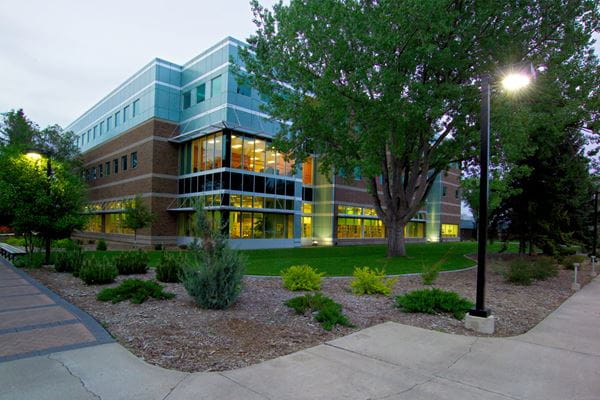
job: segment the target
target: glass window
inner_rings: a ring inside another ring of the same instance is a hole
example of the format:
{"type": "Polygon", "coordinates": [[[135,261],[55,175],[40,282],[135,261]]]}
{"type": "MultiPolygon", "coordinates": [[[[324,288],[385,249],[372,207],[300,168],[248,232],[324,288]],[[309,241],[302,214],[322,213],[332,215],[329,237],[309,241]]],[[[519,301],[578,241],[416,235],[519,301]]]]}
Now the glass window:
{"type": "Polygon", "coordinates": [[[115,114],[115,118],[114,125],[115,127],[119,126],[120,122],[120,111],[117,111],[115,114]]]}
{"type": "Polygon", "coordinates": [[[110,162],[106,162],[105,165],[105,176],[109,176],[110,174],[110,162]]]}
{"type": "Polygon", "coordinates": [[[302,218],[302,237],[303,237],[307,238],[312,237],[312,217],[308,217],[304,216],[302,218]]]}
{"type": "Polygon", "coordinates": [[[276,157],[276,174],[279,175],[285,175],[285,167],[286,163],[284,159],[284,157],[282,153],[277,152],[276,157]]]}
{"type": "Polygon", "coordinates": [[[98,127],[97,125],[93,127],[93,138],[95,141],[96,137],[98,127]]]}
{"type": "Polygon", "coordinates": [[[281,179],[277,179],[276,184],[276,194],[281,195],[285,195],[285,181],[281,179]]]}
{"type": "Polygon", "coordinates": [[[139,106],[140,100],[138,99],[133,102],[132,116],[135,117],[139,114],[139,106]]]}
{"type": "Polygon", "coordinates": [[[447,194],[447,188],[446,186],[442,186],[442,195],[444,198],[447,194]]]}
{"type": "Polygon", "coordinates": [[[87,135],[87,143],[89,143],[91,139],[91,130],[92,129],[88,130],[87,135]]]}
{"type": "Polygon", "coordinates": [[[254,157],[254,172],[265,172],[266,143],[265,140],[257,139],[255,140],[254,157]]]}
{"type": "Polygon", "coordinates": [[[286,218],[286,237],[289,239],[293,239],[294,235],[294,217],[292,214],[288,214],[286,218]]]}
{"type": "Polygon", "coordinates": [[[200,103],[204,101],[205,101],[206,84],[204,83],[196,87],[196,103],[200,103]]]}
{"type": "Polygon", "coordinates": [[[245,137],[244,136],[243,157],[243,169],[252,171],[254,166],[254,147],[255,141],[253,138],[245,137]]]}
{"type": "Polygon", "coordinates": [[[222,76],[220,75],[211,80],[211,98],[218,94],[220,94],[222,89],[222,76]]]}
{"type": "Polygon", "coordinates": [[[338,208],[338,214],[358,215],[362,215],[362,208],[343,205],[339,205],[338,208]]]}
{"type": "Polygon", "coordinates": [[[229,234],[231,239],[239,239],[241,236],[241,213],[239,212],[230,212],[229,215],[229,234]]]}
{"type": "Polygon", "coordinates": [[[350,238],[354,239],[362,237],[362,220],[357,218],[337,218],[337,238],[350,238]]]}
{"type": "Polygon", "coordinates": [[[304,202],[302,205],[302,212],[305,214],[312,214],[313,210],[313,204],[304,202]]]}
{"type": "Polygon", "coordinates": [[[264,208],[264,197],[259,196],[255,196],[254,199],[253,207],[256,208],[264,208]]]}
{"type": "Polygon", "coordinates": [[[255,176],[254,179],[254,192],[259,193],[264,193],[265,189],[265,178],[261,176],[255,176]]]}
{"type": "Polygon", "coordinates": [[[104,132],[104,121],[102,121],[101,123],[100,121],[99,128],[99,135],[102,136],[104,132]]]}
{"type": "Polygon", "coordinates": [[[242,83],[243,84],[238,84],[237,89],[237,93],[246,96],[251,96],[251,88],[248,84],[242,83]]]}
{"type": "Polygon", "coordinates": [[[99,177],[102,178],[103,176],[103,168],[102,164],[100,164],[98,165],[98,169],[99,177]]]}
{"type": "Polygon", "coordinates": [[[364,215],[369,216],[377,216],[376,211],[374,208],[364,208],[364,215]]]}
{"type": "Polygon", "coordinates": [[[253,196],[249,195],[246,195],[242,196],[242,207],[245,208],[252,208],[253,206],[253,196]]]}
{"type": "Polygon", "coordinates": [[[454,224],[442,224],[441,229],[442,233],[442,237],[458,237],[458,233],[459,229],[458,230],[458,225],[454,224]]]}
{"type": "Polygon", "coordinates": [[[241,195],[231,194],[230,197],[230,206],[235,207],[241,207],[241,195]]]}
{"type": "Polygon", "coordinates": [[[254,190],[254,176],[249,174],[243,176],[243,191],[249,192],[253,192],[254,190]]]}
{"type": "Polygon", "coordinates": [[[312,157],[308,157],[308,159],[303,163],[302,168],[302,181],[304,185],[312,185],[313,183],[313,159],[312,157]]]}
{"type": "Polygon", "coordinates": [[[242,174],[235,173],[231,173],[231,190],[235,190],[240,191],[242,190],[242,174]]]}
{"type": "Polygon", "coordinates": [[[266,159],[265,172],[271,174],[275,174],[276,166],[276,152],[271,146],[267,146],[266,155],[266,159]]]}
{"type": "Polygon", "coordinates": [[[123,122],[125,123],[129,118],[129,106],[125,106],[123,110],[123,122]]]}
{"type": "Polygon", "coordinates": [[[110,116],[107,118],[106,125],[106,130],[107,132],[111,130],[112,126],[112,116],[110,116]]]}
{"type": "Polygon", "coordinates": [[[277,180],[274,178],[266,178],[266,183],[265,187],[267,195],[268,194],[275,194],[276,192],[276,184],[277,180]]]}
{"type": "Polygon", "coordinates": [[[137,168],[138,163],[137,152],[133,152],[132,154],[131,152],[131,168],[133,169],[137,168]]]}
{"type": "Polygon", "coordinates": [[[239,136],[232,135],[231,148],[231,168],[236,168],[241,169],[242,163],[243,139],[239,136]]]}
{"type": "Polygon", "coordinates": [[[200,148],[202,139],[196,139],[198,140],[194,140],[191,144],[192,148],[192,172],[197,172],[201,170],[202,170],[200,161],[201,155],[201,153],[200,148]]]}
{"type": "Polygon", "coordinates": [[[223,166],[223,152],[224,148],[223,143],[223,136],[221,132],[220,132],[215,135],[214,144],[214,168],[219,168],[223,166]]]}
{"type": "Polygon", "coordinates": [[[252,217],[252,213],[244,212],[242,213],[241,230],[241,237],[244,239],[251,239],[252,237],[253,230],[252,217]]]}
{"type": "Polygon", "coordinates": [[[114,173],[117,174],[118,172],[118,159],[114,159],[113,162],[114,169],[114,173]]]}
{"type": "Polygon", "coordinates": [[[190,107],[191,105],[191,91],[187,91],[183,93],[183,108],[184,110],[190,107]]]}
{"type": "Polygon", "coordinates": [[[263,208],[274,209],[275,209],[275,198],[269,197],[265,197],[265,207],[263,208]]]}
{"type": "Polygon", "coordinates": [[[215,156],[214,154],[215,150],[215,146],[214,142],[215,136],[211,135],[205,138],[205,169],[213,169],[214,167],[214,162],[215,156]]]}
{"type": "Polygon", "coordinates": [[[94,181],[97,177],[96,167],[93,167],[92,170],[92,179],[94,179],[94,181]]]}
{"type": "Polygon", "coordinates": [[[264,216],[263,213],[253,213],[253,238],[257,239],[264,238],[265,236],[264,216]]]}
{"type": "Polygon", "coordinates": [[[125,155],[121,157],[121,167],[122,171],[126,171],[127,169],[127,155],[125,155]]]}
{"type": "Polygon", "coordinates": [[[363,220],[364,230],[364,238],[383,238],[385,235],[384,226],[381,220],[368,219],[363,220]]]}

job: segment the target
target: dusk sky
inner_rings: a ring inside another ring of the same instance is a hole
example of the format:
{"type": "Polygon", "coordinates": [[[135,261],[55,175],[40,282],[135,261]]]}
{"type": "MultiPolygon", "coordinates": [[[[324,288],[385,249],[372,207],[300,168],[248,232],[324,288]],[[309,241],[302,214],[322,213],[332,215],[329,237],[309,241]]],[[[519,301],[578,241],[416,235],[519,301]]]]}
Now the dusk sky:
{"type": "MultiPolygon", "coordinates": [[[[172,2],[153,0],[139,0],[119,1],[114,0],[94,1],[55,0],[46,2],[27,0],[3,0],[0,5],[0,112],[22,108],[31,119],[42,126],[57,123],[65,127],[112,90],[155,57],[182,64],[228,35],[243,40],[255,31],[248,0],[194,1],[188,0],[172,2]]],[[[273,5],[275,0],[260,0],[263,5],[273,5]]]]}

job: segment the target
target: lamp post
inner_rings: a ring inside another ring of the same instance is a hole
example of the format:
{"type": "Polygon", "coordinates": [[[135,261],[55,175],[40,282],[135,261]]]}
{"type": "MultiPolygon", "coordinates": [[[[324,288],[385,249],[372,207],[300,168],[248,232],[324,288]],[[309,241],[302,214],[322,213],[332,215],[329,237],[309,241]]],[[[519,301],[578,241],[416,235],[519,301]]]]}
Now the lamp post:
{"type": "MultiPolygon", "coordinates": [[[[52,172],[51,157],[50,153],[46,152],[42,150],[32,148],[26,151],[26,157],[32,160],[40,160],[44,155],[46,158],[46,175],[48,180],[46,190],[48,195],[50,195],[51,188],[50,185],[50,179],[52,176],[52,172]]],[[[45,238],[45,264],[50,264],[51,242],[50,238],[45,238]]]]}
{"type": "MultiPolygon", "coordinates": [[[[478,241],[477,279],[476,290],[476,307],[469,311],[465,323],[467,327],[484,333],[493,333],[494,325],[490,310],[485,305],[486,263],[486,252],[488,221],[489,175],[490,114],[490,103],[491,91],[490,86],[491,76],[487,74],[481,77],[481,123],[480,140],[481,144],[480,153],[480,185],[479,202],[478,241]]],[[[501,82],[504,89],[511,92],[518,91],[526,87],[535,76],[535,70],[530,62],[513,68],[504,75],[501,82]]]]}

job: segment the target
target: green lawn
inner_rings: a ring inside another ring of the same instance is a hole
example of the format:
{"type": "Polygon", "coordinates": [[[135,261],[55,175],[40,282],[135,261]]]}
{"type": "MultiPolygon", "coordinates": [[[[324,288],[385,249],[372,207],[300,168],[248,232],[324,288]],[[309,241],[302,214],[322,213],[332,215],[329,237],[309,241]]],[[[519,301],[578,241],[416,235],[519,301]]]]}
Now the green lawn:
{"type": "MultiPolygon", "coordinates": [[[[390,259],[386,257],[386,245],[378,245],[329,247],[317,247],[259,250],[247,250],[243,251],[247,258],[247,266],[246,273],[253,275],[279,275],[281,270],[292,265],[307,264],[314,267],[330,276],[344,276],[351,275],[354,267],[368,266],[374,268],[384,268],[387,274],[400,274],[420,272],[423,265],[432,264],[444,259],[441,270],[451,270],[469,267],[476,263],[463,255],[476,253],[477,242],[446,242],[444,243],[407,243],[407,257],[390,259]]],[[[149,251],[150,263],[151,268],[158,263],[161,251],[149,251]]],[[[117,255],[119,251],[112,251],[102,252],[94,251],[89,253],[94,256],[104,256],[113,257],[117,255]]],[[[489,252],[498,251],[501,246],[499,242],[489,247],[489,252]]],[[[517,246],[511,246],[510,250],[515,251],[517,246]]]]}

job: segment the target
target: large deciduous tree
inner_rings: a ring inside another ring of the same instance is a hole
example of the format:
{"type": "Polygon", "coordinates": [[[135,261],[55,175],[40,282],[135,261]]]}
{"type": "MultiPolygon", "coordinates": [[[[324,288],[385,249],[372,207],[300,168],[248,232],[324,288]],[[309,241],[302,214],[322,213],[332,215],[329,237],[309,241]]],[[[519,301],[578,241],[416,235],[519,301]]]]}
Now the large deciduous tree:
{"type": "Polygon", "coordinates": [[[554,57],[576,51],[588,42],[594,22],[594,2],[581,0],[512,1],[366,0],[291,0],[289,5],[277,4],[272,11],[264,8],[256,0],[252,3],[257,31],[248,41],[252,47],[241,51],[245,71],[240,70],[247,80],[269,99],[263,109],[282,125],[276,146],[293,158],[302,160],[312,153],[318,154],[322,171],[326,173],[359,169],[368,182],[376,211],[386,226],[389,256],[405,255],[404,227],[421,207],[436,176],[452,162],[471,156],[476,151],[479,113],[478,75],[497,72],[499,67],[527,59],[541,65],[554,57]]]}

